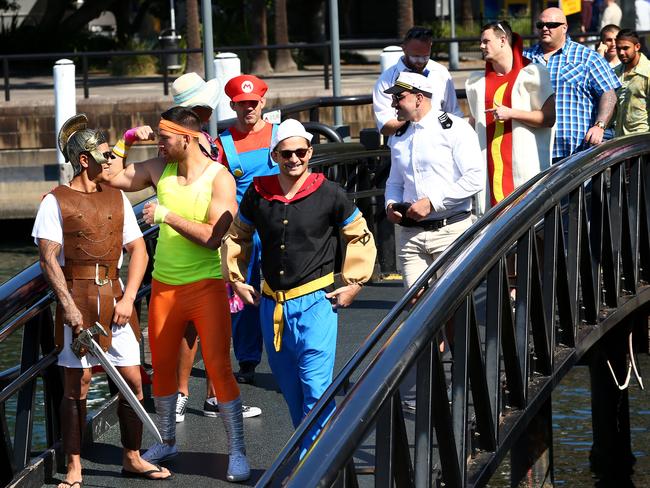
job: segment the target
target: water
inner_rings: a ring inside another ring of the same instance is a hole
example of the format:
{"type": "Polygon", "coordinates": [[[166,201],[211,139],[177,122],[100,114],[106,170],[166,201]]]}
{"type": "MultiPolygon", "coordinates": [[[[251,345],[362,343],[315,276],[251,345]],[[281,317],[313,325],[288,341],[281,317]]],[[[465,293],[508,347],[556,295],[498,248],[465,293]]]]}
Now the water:
{"type": "MultiPolygon", "coordinates": [[[[589,369],[582,366],[573,368],[556,389],[553,394],[553,461],[556,486],[575,487],[592,487],[596,484],[591,474],[588,459],[592,441],[591,408],[589,369]]],[[[650,487],[650,397],[647,390],[642,391],[633,379],[629,387],[630,420],[632,435],[632,451],[636,458],[635,472],[631,479],[636,487],[650,487]]],[[[493,488],[509,486],[509,463],[507,459],[492,479],[489,486],[493,488]]],[[[650,371],[650,357],[644,354],[639,356],[640,371],[650,371]]]]}
{"type": "MultiPolygon", "coordinates": [[[[595,486],[589,470],[588,456],[592,441],[589,375],[586,367],[578,367],[573,369],[556,389],[553,395],[553,444],[555,481],[558,486],[577,487],[595,486]]],[[[650,486],[650,398],[647,391],[641,391],[633,381],[630,388],[630,411],[633,448],[637,461],[632,479],[636,487],[650,486]]],[[[0,282],[4,282],[25,267],[36,261],[38,256],[37,250],[29,237],[32,223],[25,221],[4,223],[4,236],[0,246],[0,282]]],[[[0,345],[0,371],[17,364],[20,359],[21,333],[15,333],[0,345]]],[[[105,375],[94,375],[88,399],[89,410],[102,404],[109,395],[105,375]]],[[[39,385],[36,398],[35,426],[34,430],[35,450],[45,445],[43,422],[43,400],[42,389],[39,385]]],[[[509,466],[507,460],[490,482],[491,487],[509,486],[509,466]]],[[[7,416],[11,433],[15,416],[15,397],[7,403],[7,416]]],[[[650,358],[646,355],[640,355],[641,371],[650,371],[650,358]]]]}

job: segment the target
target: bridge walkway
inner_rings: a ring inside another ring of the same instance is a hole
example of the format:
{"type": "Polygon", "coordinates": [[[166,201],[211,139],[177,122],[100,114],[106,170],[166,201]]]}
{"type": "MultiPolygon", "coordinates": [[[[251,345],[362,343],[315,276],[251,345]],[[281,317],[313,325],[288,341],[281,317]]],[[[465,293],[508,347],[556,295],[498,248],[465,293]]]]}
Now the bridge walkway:
{"type": "MultiPolygon", "coordinates": [[[[185,422],[177,424],[177,440],[180,453],[178,457],[166,464],[175,474],[174,480],[165,483],[165,487],[217,487],[234,486],[224,480],[227,466],[227,446],[222,424],[219,419],[204,417],[201,412],[205,394],[205,372],[200,361],[193,370],[190,380],[190,396],[185,422]]],[[[245,435],[252,471],[251,479],[241,486],[253,486],[279,453],[293,431],[286,405],[264,356],[257,371],[255,386],[241,385],[242,397],[245,404],[259,406],[264,411],[260,417],[245,419],[245,435]]],[[[335,375],[359,346],[366,336],[394,304],[403,292],[402,281],[387,281],[369,285],[364,288],[351,308],[339,311],[339,330],[335,368],[335,375]]],[[[85,487],[130,487],[145,486],[146,480],[122,478],[120,474],[121,466],[121,451],[118,426],[114,426],[90,446],[82,451],[85,487]]],[[[64,476],[60,473],[43,486],[53,487],[64,476]]],[[[143,442],[144,449],[154,440],[145,430],[143,442]]],[[[150,404],[148,410],[154,410],[150,404]]]]}

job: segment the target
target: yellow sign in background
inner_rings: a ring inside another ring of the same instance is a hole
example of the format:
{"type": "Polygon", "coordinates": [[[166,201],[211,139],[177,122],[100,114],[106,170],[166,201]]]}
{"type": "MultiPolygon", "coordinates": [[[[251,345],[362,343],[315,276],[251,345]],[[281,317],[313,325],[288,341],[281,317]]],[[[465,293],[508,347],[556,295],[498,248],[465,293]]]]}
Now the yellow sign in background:
{"type": "Polygon", "coordinates": [[[577,13],[581,11],[581,0],[561,0],[560,2],[561,8],[564,14],[568,16],[569,15],[577,13]]]}

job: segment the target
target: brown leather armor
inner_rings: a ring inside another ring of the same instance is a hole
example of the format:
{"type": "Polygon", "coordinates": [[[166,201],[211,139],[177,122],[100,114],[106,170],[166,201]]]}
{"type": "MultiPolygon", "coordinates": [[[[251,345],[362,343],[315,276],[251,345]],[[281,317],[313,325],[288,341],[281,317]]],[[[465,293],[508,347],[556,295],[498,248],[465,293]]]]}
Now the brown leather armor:
{"type": "MultiPolygon", "coordinates": [[[[83,327],[88,328],[98,321],[110,335],[99,337],[98,341],[103,350],[107,351],[111,343],[111,327],[114,310],[114,300],[118,301],[123,294],[120,286],[118,264],[122,249],[124,212],[123,199],[120,191],[107,186],[97,186],[98,191],[90,193],[79,192],[63,185],[55,188],[52,192],[58,203],[63,223],[63,231],[65,264],[63,270],[70,293],[83,318],[83,327]],[[99,312],[97,304],[99,296],[99,312]]],[[[63,344],[63,309],[59,303],[56,313],[56,329],[55,338],[56,344],[60,349],[63,344]]],[[[137,339],[140,340],[140,331],[135,310],[130,317],[130,324],[137,339]]]]}

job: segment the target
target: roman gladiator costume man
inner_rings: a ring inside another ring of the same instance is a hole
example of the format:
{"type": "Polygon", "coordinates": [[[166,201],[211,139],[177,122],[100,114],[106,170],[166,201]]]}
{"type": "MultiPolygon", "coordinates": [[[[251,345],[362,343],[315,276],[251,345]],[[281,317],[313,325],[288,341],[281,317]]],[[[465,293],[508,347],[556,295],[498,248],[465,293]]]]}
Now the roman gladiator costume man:
{"type": "MultiPolygon", "coordinates": [[[[64,393],[60,408],[63,450],[67,457],[68,469],[66,478],[58,488],[82,486],[80,455],[81,443],[86,417],[86,400],[91,374],[91,367],[98,364],[95,357],[82,351],[72,351],[72,342],[79,332],[99,322],[109,334],[97,339],[109,360],[119,371],[138,399],[143,400],[140,372],[140,331],[133,304],[148,262],[145,244],[130,204],[121,191],[97,183],[99,177],[110,165],[110,150],[101,132],[88,128],[86,115],[76,115],[64,124],[58,136],[59,148],[74,169],[74,176],[69,185],[61,185],[45,196],[40,205],[32,234],[39,247],[41,268],[57,297],[55,342],[59,349],[58,364],[64,368],[64,393]],[[123,245],[131,255],[127,284],[123,291],[119,276],[123,245]]],[[[128,402],[120,396],[118,408],[123,453],[123,475],[156,479],[169,478],[169,471],[147,462],[139,456],[143,425],[128,402]]]]}

